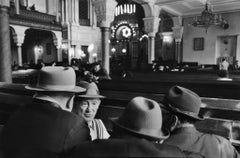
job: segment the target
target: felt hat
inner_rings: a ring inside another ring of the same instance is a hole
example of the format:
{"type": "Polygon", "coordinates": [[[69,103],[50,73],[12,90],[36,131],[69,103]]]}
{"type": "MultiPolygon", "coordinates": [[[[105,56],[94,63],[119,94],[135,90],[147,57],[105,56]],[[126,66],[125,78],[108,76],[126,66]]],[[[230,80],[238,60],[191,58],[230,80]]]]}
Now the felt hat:
{"type": "Polygon", "coordinates": [[[77,85],[86,89],[86,90],[83,94],[77,95],[77,97],[82,98],[100,98],[98,99],[102,98],[104,98],[106,97],[99,94],[99,90],[96,84],[93,82],[90,83],[85,81],[79,81],[81,82],[77,83],[77,85]]]}
{"type": "Polygon", "coordinates": [[[76,75],[74,70],[70,67],[54,66],[55,67],[49,66],[45,66],[47,67],[43,67],[39,72],[37,80],[37,83],[30,85],[25,86],[25,88],[29,90],[47,92],[45,91],[58,92],[69,92],[78,93],[83,92],[86,90],[84,88],[77,86],[76,85],[76,75]]]}
{"type": "Polygon", "coordinates": [[[174,112],[179,113],[197,120],[202,120],[205,118],[199,114],[200,108],[202,103],[201,100],[200,96],[197,95],[197,94],[190,90],[179,86],[174,86],[170,88],[164,99],[164,105],[169,109],[174,112]]]}
{"type": "Polygon", "coordinates": [[[162,114],[161,109],[158,103],[153,100],[142,97],[135,97],[128,103],[122,115],[118,118],[112,119],[113,124],[120,128],[132,133],[140,135],[151,139],[158,140],[165,139],[169,137],[169,132],[164,130],[162,130],[162,114]]]}

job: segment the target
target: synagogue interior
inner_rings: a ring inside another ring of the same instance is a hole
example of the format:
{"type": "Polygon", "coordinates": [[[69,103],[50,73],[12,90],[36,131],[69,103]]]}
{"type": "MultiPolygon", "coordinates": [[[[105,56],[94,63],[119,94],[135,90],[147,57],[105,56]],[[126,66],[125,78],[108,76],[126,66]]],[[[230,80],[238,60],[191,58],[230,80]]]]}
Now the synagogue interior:
{"type": "Polygon", "coordinates": [[[121,116],[130,100],[135,97],[140,96],[148,98],[160,103],[164,101],[170,88],[176,85],[184,87],[198,94],[202,100],[199,114],[203,115],[205,119],[196,123],[196,127],[199,131],[218,135],[226,139],[240,152],[240,42],[240,0],[234,0],[114,0],[0,0],[0,7],[0,133],[13,113],[32,101],[33,92],[23,87],[39,83],[39,75],[42,69],[49,67],[71,67],[76,75],[76,83],[83,81],[92,82],[98,86],[100,94],[104,96],[101,100],[101,104],[95,117],[102,120],[110,134],[114,127],[110,118],[121,116]]]}

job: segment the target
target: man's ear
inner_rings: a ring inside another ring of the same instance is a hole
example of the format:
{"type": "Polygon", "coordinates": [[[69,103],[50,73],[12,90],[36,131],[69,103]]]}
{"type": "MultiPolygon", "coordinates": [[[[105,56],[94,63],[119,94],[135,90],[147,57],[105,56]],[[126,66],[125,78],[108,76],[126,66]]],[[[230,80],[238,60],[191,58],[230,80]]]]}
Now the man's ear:
{"type": "Polygon", "coordinates": [[[178,125],[179,120],[177,116],[175,115],[171,115],[170,120],[170,132],[174,131],[178,125]]]}

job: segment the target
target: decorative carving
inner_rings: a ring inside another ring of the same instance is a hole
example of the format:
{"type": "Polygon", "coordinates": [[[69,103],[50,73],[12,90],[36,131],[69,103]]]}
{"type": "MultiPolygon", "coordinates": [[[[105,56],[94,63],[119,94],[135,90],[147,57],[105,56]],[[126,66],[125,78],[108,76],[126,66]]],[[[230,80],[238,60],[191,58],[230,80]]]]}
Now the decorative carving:
{"type": "Polygon", "coordinates": [[[10,5],[10,1],[8,0],[1,0],[0,2],[0,6],[4,6],[9,7],[10,5]]]}
{"type": "Polygon", "coordinates": [[[160,19],[161,18],[155,17],[149,17],[142,19],[144,20],[145,30],[149,35],[153,36],[157,33],[155,32],[158,32],[158,27],[160,19]]]}
{"type": "Polygon", "coordinates": [[[93,3],[93,4],[95,7],[96,14],[97,16],[97,20],[100,25],[100,27],[110,27],[111,22],[114,20],[115,6],[116,8],[117,3],[113,0],[95,0],[93,3]]]}
{"type": "Polygon", "coordinates": [[[181,42],[183,33],[183,29],[185,29],[181,26],[176,26],[178,27],[172,27],[173,33],[173,37],[174,37],[176,42],[181,42]]]}
{"type": "Polygon", "coordinates": [[[182,26],[182,17],[178,16],[179,17],[172,17],[173,23],[174,23],[174,27],[181,26],[182,26]]]}

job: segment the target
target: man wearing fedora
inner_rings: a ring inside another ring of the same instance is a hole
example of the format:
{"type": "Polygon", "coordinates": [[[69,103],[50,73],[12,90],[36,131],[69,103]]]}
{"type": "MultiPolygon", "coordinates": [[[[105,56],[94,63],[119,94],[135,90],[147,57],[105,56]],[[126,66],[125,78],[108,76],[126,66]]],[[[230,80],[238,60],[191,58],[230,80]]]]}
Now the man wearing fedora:
{"type": "Polygon", "coordinates": [[[44,158],[58,156],[58,154],[63,154],[68,151],[81,142],[90,140],[89,129],[84,119],[81,118],[71,112],[73,105],[73,100],[76,93],[84,92],[86,89],[76,86],[75,87],[76,77],[74,70],[69,67],[43,67],[39,73],[37,83],[33,85],[29,85],[24,88],[35,92],[32,103],[21,109],[10,117],[3,130],[1,137],[1,146],[6,158],[31,158],[42,157],[44,158]]]}
{"type": "Polygon", "coordinates": [[[86,91],[82,94],[76,95],[74,102],[74,106],[72,111],[78,115],[79,116],[83,118],[87,121],[90,131],[90,133],[92,140],[99,139],[108,139],[110,135],[109,134],[107,131],[107,130],[101,119],[95,119],[95,117],[101,102],[101,99],[106,97],[99,94],[99,90],[96,84],[93,82],[90,83],[85,81],[80,81],[77,85],[86,89],[86,91]]]}
{"type": "Polygon", "coordinates": [[[220,136],[212,134],[208,134],[197,131],[194,125],[196,121],[200,121],[205,118],[199,114],[200,109],[201,105],[201,98],[197,94],[190,90],[183,87],[177,86],[172,86],[169,90],[163,100],[163,103],[171,116],[167,123],[172,125],[170,128],[172,132],[170,137],[164,141],[165,144],[174,145],[178,146],[181,150],[195,152],[200,154],[207,158],[235,158],[240,157],[236,150],[228,140],[220,136]]]}
{"type": "Polygon", "coordinates": [[[86,157],[95,157],[99,156],[108,157],[185,157],[185,155],[179,148],[169,145],[158,144],[155,142],[161,142],[167,138],[168,138],[169,134],[168,132],[162,129],[162,115],[160,107],[158,103],[150,99],[142,97],[135,97],[128,103],[125,109],[122,114],[119,118],[112,119],[113,125],[113,133],[109,139],[95,140],[92,142],[85,142],[76,147],[71,153],[71,157],[79,157],[79,155],[86,157]]]}

